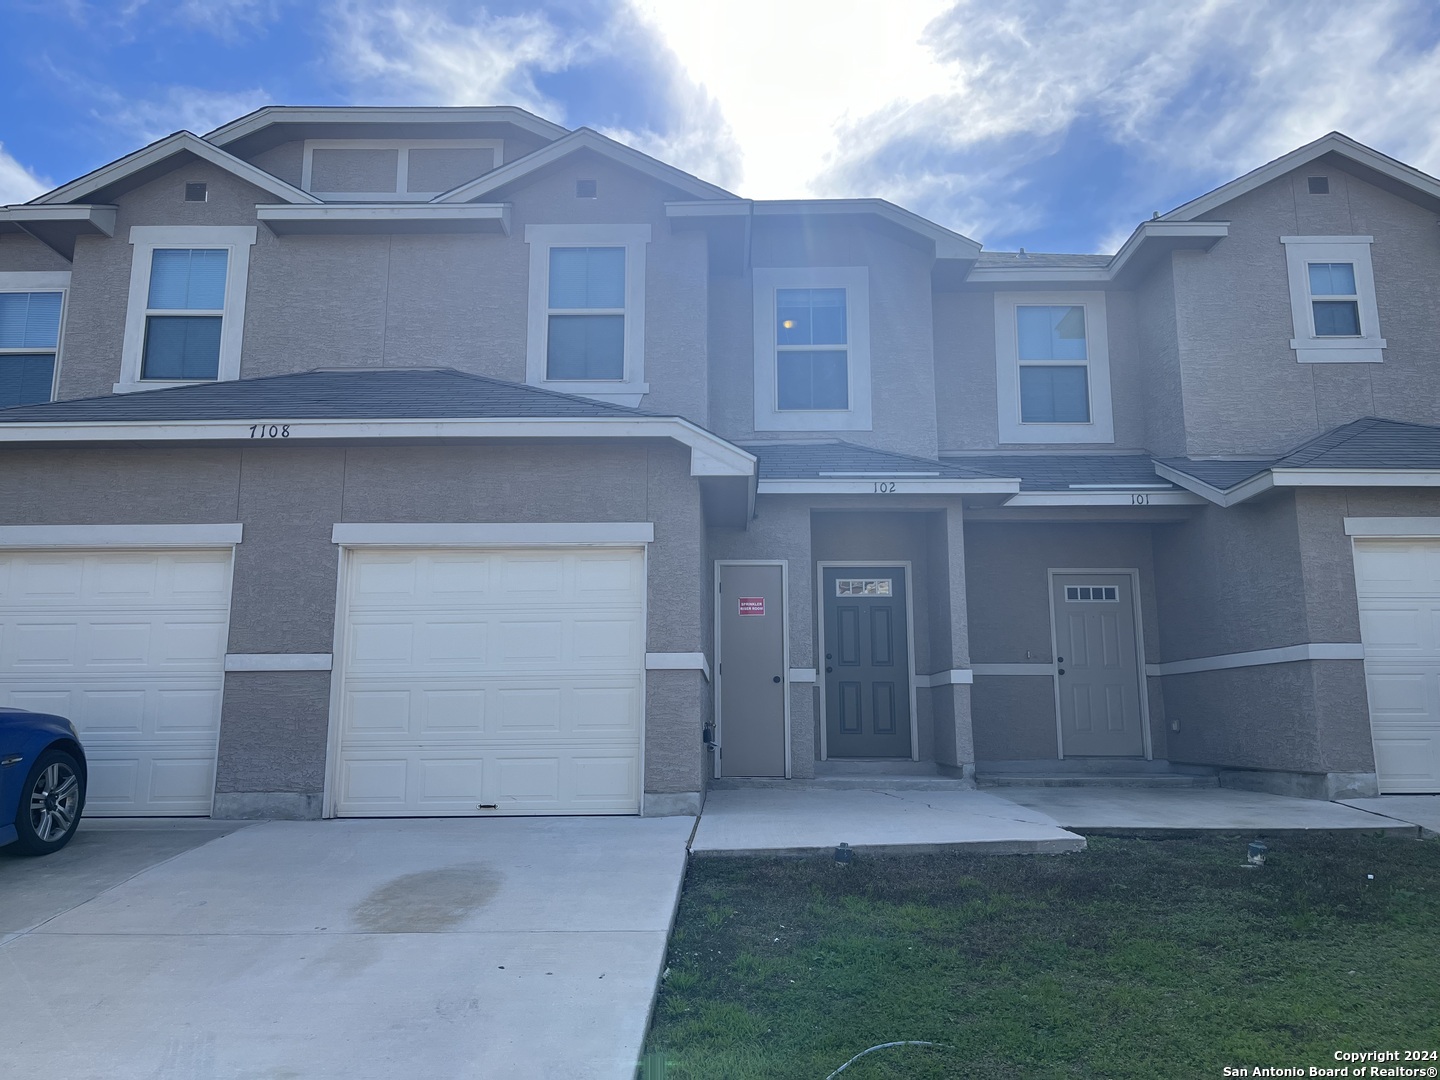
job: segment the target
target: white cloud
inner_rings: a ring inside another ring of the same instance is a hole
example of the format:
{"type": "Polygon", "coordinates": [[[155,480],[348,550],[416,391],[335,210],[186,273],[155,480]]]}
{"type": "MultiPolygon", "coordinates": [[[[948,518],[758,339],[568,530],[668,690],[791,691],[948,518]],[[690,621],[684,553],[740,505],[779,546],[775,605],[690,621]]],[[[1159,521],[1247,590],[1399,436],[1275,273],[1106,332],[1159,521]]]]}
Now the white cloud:
{"type": "Polygon", "coordinates": [[[170,86],[162,89],[156,97],[134,98],[105,88],[101,92],[106,107],[96,115],[116,125],[138,142],[149,143],[182,128],[201,135],[227,122],[273,102],[271,96],[261,88],[232,91],[210,91],[188,86],[170,86]]]}
{"type": "Polygon", "coordinates": [[[0,205],[25,202],[53,188],[54,184],[30,171],[5,150],[3,143],[0,143],[0,205]]]}

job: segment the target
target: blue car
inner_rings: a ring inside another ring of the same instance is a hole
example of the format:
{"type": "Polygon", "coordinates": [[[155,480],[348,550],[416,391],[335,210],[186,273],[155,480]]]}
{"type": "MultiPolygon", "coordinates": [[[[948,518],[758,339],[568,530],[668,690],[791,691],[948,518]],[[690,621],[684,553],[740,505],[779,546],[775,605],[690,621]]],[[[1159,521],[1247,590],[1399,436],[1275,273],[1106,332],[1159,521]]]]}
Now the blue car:
{"type": "Polygon", "coordinates": [[[0,847],[13,843],[28,854],[41,855],[60,850],[74,834],[84,807],[87,775],[86,760],[74,724],[64,717],[0,707],[0,847]]]}

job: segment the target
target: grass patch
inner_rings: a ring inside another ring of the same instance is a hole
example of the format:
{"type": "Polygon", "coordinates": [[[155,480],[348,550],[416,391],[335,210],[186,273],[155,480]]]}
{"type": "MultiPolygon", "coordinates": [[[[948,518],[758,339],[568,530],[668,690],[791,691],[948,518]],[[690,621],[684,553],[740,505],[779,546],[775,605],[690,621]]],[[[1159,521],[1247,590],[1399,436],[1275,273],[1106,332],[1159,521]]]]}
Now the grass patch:
{"type": "Polygon", "coordinates": [[[1265,868],[1245,869],[1245,837],[1145,841],[1092,838],[1087,852],[1064,856],[858,856],[847,866],[829,859],[707,858],[690,864],[641,1074],[642,1080],[821,1078],[867,1046],[896,1040],[930,1041],[949,1048],[903,1047],[874,1052],[845,1071],[844,1080],[974,1077],[1160,1078],[1219,1077],[1231,1068],[1335,1066],[1334,1050],[1440,1049],[1440,843],[1370,836],[1327,836],[1276,840],[1265,868]]]}

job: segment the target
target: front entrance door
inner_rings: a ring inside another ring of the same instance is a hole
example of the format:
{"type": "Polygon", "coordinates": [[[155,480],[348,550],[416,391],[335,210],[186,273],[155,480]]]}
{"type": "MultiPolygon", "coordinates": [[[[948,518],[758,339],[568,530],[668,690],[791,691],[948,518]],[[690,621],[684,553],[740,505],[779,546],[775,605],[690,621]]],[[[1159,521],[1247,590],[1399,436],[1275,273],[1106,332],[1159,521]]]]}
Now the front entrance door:
{"type": "Polygon", "coordinates": [[[1132,578],[1127,574],[1052,574],[1061,746],[1063,756],[1143,756],[1144,750],[1132,578]]]}
{"type": "Polygon", "coordinates": [[[784,576],[782,563],[720,563],[719,572],[718,695],[721,775],[728,777],[785,777],[787,672],[784,635],[783,594],[784,576]]]}
{"type": "Polygon", "coordinates": [[[910,675],[905,567],[904,566],[824,567],[822,574],[827,757],[833,758],[910,758],[911,752],[910,675]]]}

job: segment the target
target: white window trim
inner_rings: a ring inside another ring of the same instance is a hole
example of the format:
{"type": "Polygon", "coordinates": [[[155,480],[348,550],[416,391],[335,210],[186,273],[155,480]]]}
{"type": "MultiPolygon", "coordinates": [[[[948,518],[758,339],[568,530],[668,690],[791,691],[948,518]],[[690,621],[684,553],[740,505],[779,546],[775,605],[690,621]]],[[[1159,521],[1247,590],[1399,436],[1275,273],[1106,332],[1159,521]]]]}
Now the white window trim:
{"type": "Polygon", "coordinates": [[[531,385],[633,407],[649,392],[644,361],[646,247],[651,239],[651,225],[583,224],[575,225],[526,225],[524,238],[530,249],[526,382],[531,385]],[[592,247],[623,247],[625,251],[624,375],[620,380],[556,380],[547,378],[547,351],[549,319],[549,274],[550,250],[555,247],[592,247]]]}
{"type": "Polygon", "coordinates": [[[343,546],[462,547],[636,546],[654,542],[654,522],[558,522],[554,523],[335,523],[332,529],[332,543],[343,546]]]}
{"type": "Polygon", "coordinates": [[[1281,236],[1280,241],[1285,246],[1294,333],[1290,345],[1299,363],[1381,363],[1387,343],[1381,336],[1371,257],[1372,236],[1281,236]],[[1353,264],[1358,297],[1361,335],[1357,337],[1316,337],[1307,266],[1313,262],[1340,262],[1353,264]]]}
{"type": "Polygon", "coordinates": [[[0,548],[180,548],[229,547],[242,543],[243,523],[205,524],[101,525],[26,525],[0,526],[0,548]]]}
{"type": "Polygon", "coordinates": [[[872,430],[872,405],[868,274],[868,267],[808,267],[804,268],[754,268],[753,273],[754,346],[754,430],[759,431],[791,431],[872,430]],[[781,288],[842,288],[846,291],[848,410],[781,410],[777,408],[777,354],[775,293],[781,288]]]}
{"type": "Polygon", "coordinates": [[[412,192],[407,189],[409,151],[413,149],[491,149],[494,155],[494,169],[503,164],[503,141],[487,139],[453,140],[414,139],[407,140],[385,139],[316,139],[304,141],[301,189],[325,201],[369,202],[427,201],[442,192],[438,191],[412,192]],[[315,149],[392,149],[397,150],[396,187],[390,191],[368,192],[324,192],[311,190],[313,155],[315,149]]]}
{"type": "Polygon", "coordinates": [[[257,226],[133,226],[128,240],[134,246],[127,313],[122,350],[120,380],[113,386],[113,392],[120,393],[192,385],[212,380],[161,380],[141,379],[152,255],[157,248],[224,248],[228,250],[225,302],[223,310],[217,382],[233,381],[239,378],[250,248],[256,243],[257,226]]]}
{"type": "MultiPolygon", "coordinates": [[[[0,272],[0,293],[62,292],[61,314],[54,353],[52,381],[49,401],[57,398],[66,320],[68,313],[68,295],[71,278],[70,271],[52,271],[48,272],[0,272]]],[[[23,348],[11,350],[0,350],[0,358],[10,355],[33,355],[38,352],[48,352],[52,350],[23,348]]]]}
{"type": "Polygon", "coordinates": [[[1049,444],[1053,443],[1110,444],[1114,442],[1113,414],[1108,347],[1108,329],[1105,293],[1097,292],[1047,292],[995,293],[995,300],[998,441],[1002,444],[1049,444]],[[1016,309],[1021,306],[1083,306],[1085,310],[1090,421],[1086,423],[1023,423],[1021,419],[1017,318],[1016,309]]]}

